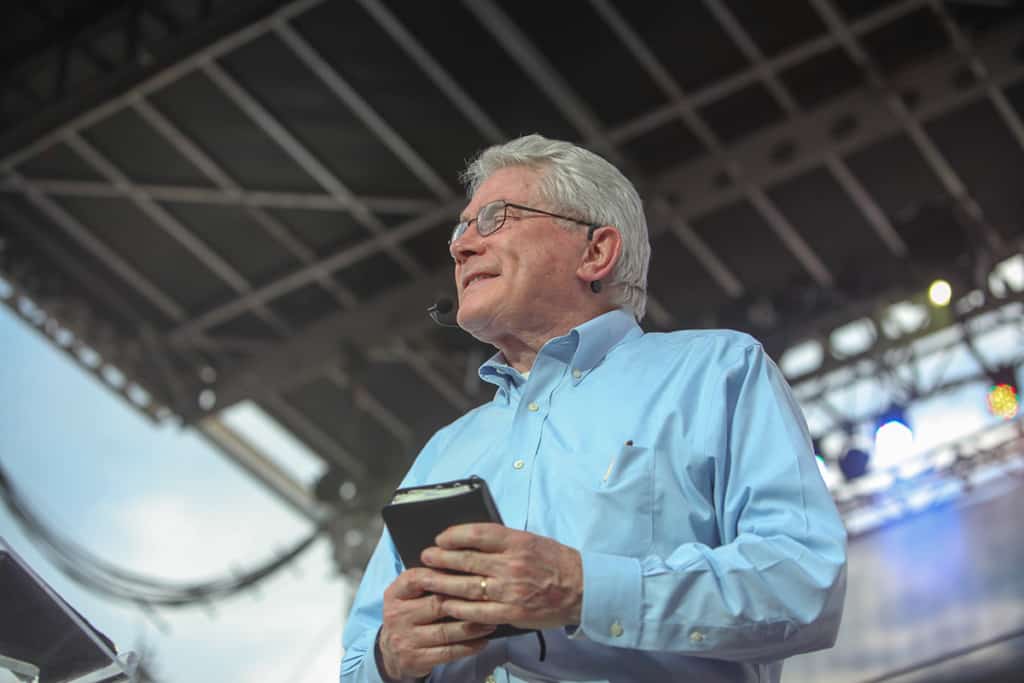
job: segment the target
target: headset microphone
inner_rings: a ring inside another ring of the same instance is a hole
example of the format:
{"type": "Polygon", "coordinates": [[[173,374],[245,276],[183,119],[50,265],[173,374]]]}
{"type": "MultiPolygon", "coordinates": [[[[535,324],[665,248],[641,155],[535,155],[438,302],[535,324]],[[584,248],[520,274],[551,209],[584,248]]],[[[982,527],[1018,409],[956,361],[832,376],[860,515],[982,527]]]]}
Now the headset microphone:
{"type": "Polygon", "coordinates": [[[443,297],[436,300],[435,303],[427,308],[428,315],[437,325],[445,327],[458,327],[458,325],[446,322],[441,319],[441,316],[447,316],[454,308],[454,303],[451,298],[443,297]]]}

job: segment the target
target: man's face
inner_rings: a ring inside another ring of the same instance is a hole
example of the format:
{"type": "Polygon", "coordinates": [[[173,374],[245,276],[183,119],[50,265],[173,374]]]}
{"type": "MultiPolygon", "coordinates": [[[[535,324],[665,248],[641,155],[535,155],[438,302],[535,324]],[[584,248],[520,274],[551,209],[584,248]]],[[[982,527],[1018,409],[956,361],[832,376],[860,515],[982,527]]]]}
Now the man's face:
{"type": "MultiPolygon", "coordinates": [[[[571,316],[580,283],[575,271],[586,248],[586,233],[582,230],[565,230],[554,218],[508,207],[507,220],[499,230],[484,238],[478,234],[475,222],[450,246],[455,263],[455,280],[459,299],[458,324],[478,339],[500,346],[505,338],[546,332],[571,316]]],[[[463,219],[476,218],[481,207],[497,199],[542,209],[551,209],[539,203],[533,191],[540,173],[529,168],[513,167],[497,171],[481,184],[462,214],[463,219]]]]}

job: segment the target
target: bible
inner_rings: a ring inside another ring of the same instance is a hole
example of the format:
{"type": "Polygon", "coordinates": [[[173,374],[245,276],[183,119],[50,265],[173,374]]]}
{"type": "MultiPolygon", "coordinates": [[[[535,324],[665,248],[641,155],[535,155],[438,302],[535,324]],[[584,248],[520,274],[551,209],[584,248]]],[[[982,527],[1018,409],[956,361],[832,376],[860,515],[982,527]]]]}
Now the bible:
{"type": "MultiPolygon", "coordinates": [[[[435,545],[435,537],[451,526],[468,523],[503,523],[485,480],[475,475],[468,478],[422,486],[402,488],[395,491],[390,503],[382,509],[382,516],[396,548],[406,568],[420,567],[424,566],[420,559],[421,551],[435,545]]],[[[495,638],[527,633],[531,631],[501,624],[486,638],[495,638]]]]}

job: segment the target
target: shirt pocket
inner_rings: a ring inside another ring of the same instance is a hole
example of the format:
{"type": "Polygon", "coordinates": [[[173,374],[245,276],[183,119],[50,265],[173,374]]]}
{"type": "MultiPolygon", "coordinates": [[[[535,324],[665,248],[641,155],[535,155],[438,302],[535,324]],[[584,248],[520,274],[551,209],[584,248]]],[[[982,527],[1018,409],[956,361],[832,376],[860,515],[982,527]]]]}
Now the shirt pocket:
{"type": "Polygon", "coordinates": [[[656,457],[654,449],[628,444],[612,450],[603,469],[591,475],[582,484],[583,499],[576,513],[582,549],[638,557],[647,554],[652,544],[655,469],[656,457]]]}

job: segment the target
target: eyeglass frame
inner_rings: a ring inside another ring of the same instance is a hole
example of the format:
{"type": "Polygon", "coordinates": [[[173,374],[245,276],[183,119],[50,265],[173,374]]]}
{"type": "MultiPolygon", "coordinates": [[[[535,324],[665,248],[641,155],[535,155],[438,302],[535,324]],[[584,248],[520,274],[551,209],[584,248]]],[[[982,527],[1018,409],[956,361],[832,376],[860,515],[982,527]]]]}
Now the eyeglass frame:
{"type": "Polygon", "coordinates": [[[588,227],[587,240],[592,241],[594,231],[603,224],[595,223],[559,214],[536,208],[514,203],[499,199],[484,205],[477,213],[475,217],[460,221],[454,227],[448,243],[449,248],[461,237],[467,232],[471,223],[475,222],[478,235],[483,238],[495,233],[503,227],[508,218],[507,211],[509,207],[541,214],[554,218],[570,221],[588,227]],[[480,214],[486,209],[495,204],[503,204],[502,217],[497,223],[495,228],[485,233],[481,232],[479,218],[480,214]]]}

